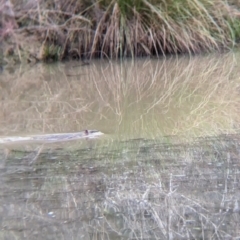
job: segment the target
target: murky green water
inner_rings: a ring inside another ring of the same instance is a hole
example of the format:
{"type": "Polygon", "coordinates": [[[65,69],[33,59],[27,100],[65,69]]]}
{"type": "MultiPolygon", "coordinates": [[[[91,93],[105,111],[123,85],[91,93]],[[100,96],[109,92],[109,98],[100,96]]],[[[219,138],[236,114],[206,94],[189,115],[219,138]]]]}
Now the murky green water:
{"type": "Polygon", "coordinates": [[[86,129],[97,129],[105,133],[103,137],[96,139],[88,139],[59,143],[34,144],[28,143],[0,144],[0,238],[5,239],[190,239],[239,239],[239,181],[240,143],[239,127],[240,95],[239,54],[230,54],[220,55],[170,58],[158,60],[151,59],[127,60],[122,62],[94,61],[89,65],[83,66],[77,62],[71,62],[49,65],[21,66],[13,69],[7,68],[0,76],[0,136],[23,136],[31,134],[74,132],[86,129]]]}

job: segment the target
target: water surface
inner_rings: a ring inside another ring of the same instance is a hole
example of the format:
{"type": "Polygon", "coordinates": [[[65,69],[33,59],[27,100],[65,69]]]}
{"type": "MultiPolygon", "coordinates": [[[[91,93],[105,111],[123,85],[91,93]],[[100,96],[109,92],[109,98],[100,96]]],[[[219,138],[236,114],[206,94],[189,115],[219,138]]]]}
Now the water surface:
{"type": "Polygon", "coordinates": [[[0,136],[22,136],[41,134],[76,132],[87,129],[97,129],[106,134],[102,138],[53,143],[28,143],[0,144],[0,236],[4,239],[170,239],[237,239],[239,235],[239,171],[240,149],[239,120],[240,102],[239,53],[213,55],[173,57],[165,59],[147,59],[116,61],[93,61],[88,65],[82,66],[80,62],[70,62],[47,65],[41,64],[4,69],[0,76],[0,136]]]}
{"type": "Polygon", "coordinates": [[[128,139],[142,137],[154,138],[159,136],[170,135],[198,136],[213,135],[220,133],[231,133],[239,129],[239,87],[240,81],[239,77],[238,54],[221,55],[159,59],[126,60],[122,62],[94,61],[89,65],[83,66],[78,62],[61,63],[53,65],[46,65],[40,64],[32,66],[16,67],[13,73],[6,69],[1,75],[0,87],[1,87],[0,135],[33,134],[68,132],[73,132],[85,129],[97,129],[117,137],[128,139]]]}

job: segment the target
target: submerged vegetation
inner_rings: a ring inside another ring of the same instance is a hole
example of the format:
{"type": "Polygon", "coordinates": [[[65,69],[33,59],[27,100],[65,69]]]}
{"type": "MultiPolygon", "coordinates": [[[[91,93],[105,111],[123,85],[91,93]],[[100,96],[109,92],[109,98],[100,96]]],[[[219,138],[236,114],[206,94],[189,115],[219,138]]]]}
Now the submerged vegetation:
{"type": "MultiPolygon", "coordinates": [[[[68,57],[75,58],[109,57],[111,58],[144,56],[149,55],[158,55],[185,53],[194,53],[207,52],[215,50],[220,51],[234,47],[240,40],[240,2],[236,0],[231,1],[217,0],[105,0],[96,1],[80,0],[54,0],[40,1],[30,0],[26,1],[12,0],[0,0],[5,3],[0,10],[2,14],[1,21],[2,28],[0,40],[4,40],[14,46],[14,51],[20,60],[26,58],[30,61],[35,60],[61,60],[68,57]]],[[[4,55],[13,55],[13,51],[7,49],[4,55]]]]}
{"type": "Polygon", "coordinates": [[[239,196],[239,181],[240,153],[239,134],[199,138],[189,142],[181,141],[173,136],[156,140],[139,139],[117,142],[106,142],[99,147],[94,145],[89,148],[80,148],[74,151],[50,148],[34,151],[10,151],[7,155],[0,151],[0,162],[5,170],[1,172],[1,222],[2,226],[1,239],[22,239],[34,235],[38,239],[67,239],[190,239],[239,239],[239,223],[240,219],[239,196]]]}

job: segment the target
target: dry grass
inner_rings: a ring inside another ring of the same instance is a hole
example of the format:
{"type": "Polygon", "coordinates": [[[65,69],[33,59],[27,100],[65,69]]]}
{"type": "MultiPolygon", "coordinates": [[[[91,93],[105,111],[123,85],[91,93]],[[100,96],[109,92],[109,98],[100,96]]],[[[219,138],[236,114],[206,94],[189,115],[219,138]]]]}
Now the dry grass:
{"type": "Polygon", "coordinates": [[[130,1],[126,0],[98,1],[75,1],[69,0],[65,1],[61,0],[35,1],[30,0],[28,1],[13,1],[13,7],[18,26],[15,31],[20,34],[35,35],[41,43],[41,50],[32,54],[35,58],[45,60],[47,59],[58,60],[68,57],[78,58],[101,57],[107,56],[113,58],[132,56],[159,55],[171,53],[195,53],[232,48],[239,41],[240,33],[240,20],[239,1],[234,1],[231,3],[221,0],[195,0],[173,1],[169,0],[159,1],[142,0],[130,1]]]}

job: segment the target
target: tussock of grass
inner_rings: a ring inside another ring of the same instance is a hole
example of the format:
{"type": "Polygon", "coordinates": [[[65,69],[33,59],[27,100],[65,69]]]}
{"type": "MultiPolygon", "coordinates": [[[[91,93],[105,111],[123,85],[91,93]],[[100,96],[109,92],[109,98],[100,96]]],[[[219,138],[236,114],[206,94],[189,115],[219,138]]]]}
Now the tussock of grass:
{"type": "Polygon", "coordinates": [[[76,1],[69,0],[65,1],[61,0],[55,1],[51,0],[45,1],[29,1],[27,2],[14,0],[14,9],[17,21],[19,27],[18,32],[26,32],[37,35],[39,40],[47,51],[43,51],[38,57],[43,59],[52,58],[60,60],[68,56],[77,58],[88,57],[102,57],[107,56],[114,58],[129,56],[137,56],[185,53],[198,53],[204,51],[220,50],[233,47],[240,38],[240,3],[236,1],[229,2],[221,0],[166,0],[162,1],[156,0],[137,0],[133,1],[127,0],[115,0],[89,1],[84,0],[76,1]],[[53,44],[59,51],[54,48],[52,53],[47,52],[53,44]]]}

